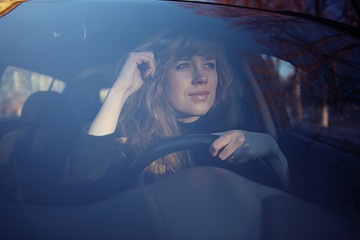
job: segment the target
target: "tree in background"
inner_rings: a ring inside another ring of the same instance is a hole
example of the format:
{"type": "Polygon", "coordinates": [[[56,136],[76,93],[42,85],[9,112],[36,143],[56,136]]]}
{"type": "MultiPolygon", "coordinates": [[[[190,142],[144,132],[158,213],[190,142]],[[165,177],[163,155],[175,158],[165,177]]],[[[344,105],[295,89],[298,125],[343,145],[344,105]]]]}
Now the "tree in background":
{"type": "Polygon", "coordinates": [[[210,0],[210,2],[214,2],[228,4],[257,8],[271,10],[287,10],[291,11],[304,13],[337,21],[345,23],[351,25],[355,27],[360,27],[360,0],[256,0],[258,1],[250,0],[210,0]]]}

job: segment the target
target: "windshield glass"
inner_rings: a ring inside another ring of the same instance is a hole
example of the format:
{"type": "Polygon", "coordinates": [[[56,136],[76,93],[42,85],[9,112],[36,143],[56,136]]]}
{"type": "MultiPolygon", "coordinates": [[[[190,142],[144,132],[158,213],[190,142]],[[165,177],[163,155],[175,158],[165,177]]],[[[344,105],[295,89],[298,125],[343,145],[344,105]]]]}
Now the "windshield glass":
{"type": "Polygon", "coordinates": [[[347,199],[348,192],[358,188],[348,169],[359,169],[360,135],[359,96],[360,84],[360,39],[337,28],[307,19],[258,10],[209,4],[157,1],[29,1],[21,4],[0,18],[0,43],[0,163],[4,166],[20,161],[18,169],[9,175],[23,187],[22,195],[12,188],[4,198],[8,201],[22,201],[43,204],[54,199],[44,197],[48,191],[85,180],[97,181],[121,162],[126,167],[149,147],[171,137],[193,134],[211,134],[222,137],[236,135],[236,145],[229,153],[222,152],[228,145],[206,147],[206,153],[221,159],[218,163],[207,155],[177,150],[168,157],[157,156],[158,160],[147,167],[138,180],[139,185],[161,179],[185,168],[214,165],[237,171],[256,182],[276,188],[287,189],[289,181],[282,168],[270,166],[271,172],[275,169],[276,181],[270,177],[264,181],[262,171],[256,174],[243,172],[230,164],[242,165],[242,154],[237,151],[244,144],[260,136],[263,141],[254,141],[258,148],[243,155],[261,154],[255,159],[263,159],[267,153],[277,152],[285,162],[299,171],[296,175],[309,184],[304,198],[341,212],[338,199],[347,199]],[[105,159],[106,166],[97,163],[72,171],[76,166],[70,160],[77,155],[84,135],[110,137],[111,144],[96,145],[95,153],[85,155],[89,158],[105,159]],[[117,116],[99,122],[106,111],[117,116]],[[120,96],[117,105],[108,103],[120,96]],[[270,145],[276,147],[276,151],[265,147],[270,145]],[[17,159],[31,159],[28,163],[17,159]],[[118,146],[108,149],[103,145],[118,146]],[[329,197],[336,192],[337,199],[329,197]],[[130,78],[135,82],[121,81],[130,78]]]}

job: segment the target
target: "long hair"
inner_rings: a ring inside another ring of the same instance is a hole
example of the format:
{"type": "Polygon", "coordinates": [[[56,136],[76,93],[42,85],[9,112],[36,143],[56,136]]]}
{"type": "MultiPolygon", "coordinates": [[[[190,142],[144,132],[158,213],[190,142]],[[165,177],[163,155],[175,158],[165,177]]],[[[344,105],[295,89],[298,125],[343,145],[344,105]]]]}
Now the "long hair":
{"type": "MultiPolygon", "coordinates": [[[[128,137],[128,141],[133,148],[136,148],[135,152],[140,152],[157,140],[166,137],[182,135],[176,116],[176,112],[170,105],[165,97],[164,90],[164,85],[168,70],[173,67],[176,62],[183,59],[188,59],[195,55],[215,59],[217,68],[218,78],[218,83],[215,101],[209,112],[216,114],[226,100],[227,91],[233,77],[230,65],[226,59],[224,49],[220,42],[210,35],[197,30],[193,31],[188,29],[172,28],[157,33],[148,39],[134,51],[152,51],[154,54],[157,68],[153,79],[144,81],[143,86],[129,98],[124,106],[118,122],[118,131],[120,135],[128,137]]],[[[176,171],[179,169],[192,165],[191,160],[185,152],[176,153],[170,154],[155,161],[144,170],[149,175],[154,175],[155,179],[176,171]]]]}

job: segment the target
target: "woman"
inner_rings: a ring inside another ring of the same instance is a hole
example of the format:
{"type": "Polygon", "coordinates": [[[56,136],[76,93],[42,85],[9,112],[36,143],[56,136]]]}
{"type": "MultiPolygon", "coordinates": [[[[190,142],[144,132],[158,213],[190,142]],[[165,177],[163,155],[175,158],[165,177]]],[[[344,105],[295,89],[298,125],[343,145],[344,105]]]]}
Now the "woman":
{"type": "MultiPolygon", "coordinates": [[[[71,182],[77,182],[85,180],[97,180],[103,177],[109,170],[110,166],[119,165],[123,172],[138,153],[151,145],[154,141],[166,137],[194,133],[213,133],[219,135],[218,139],[211,144],[209,151],[210,155],[224,161],[237,164],[252,160],[263,158],[276,174],[285,189],[289,187],[289,178],[288,163],[273,138],[265,134],[234,130],[237,123],[236,117],[231,110],[231,96],[229,89],[233,76],[221,44],[208,34],[187,30],[165,30],[156,34],[127,56],[119,74],[98,114],[93,121],[82,143],[81,151],[76,155],[71,165],[71,182]],[[111,153],[115,140],[118,154],[114,157],[111,153]]],[[[195,164],[197,158],[190,154],[183,153],[174,153],[157,160],[146,169],[140,180],[144,184],[195,164]]]]}

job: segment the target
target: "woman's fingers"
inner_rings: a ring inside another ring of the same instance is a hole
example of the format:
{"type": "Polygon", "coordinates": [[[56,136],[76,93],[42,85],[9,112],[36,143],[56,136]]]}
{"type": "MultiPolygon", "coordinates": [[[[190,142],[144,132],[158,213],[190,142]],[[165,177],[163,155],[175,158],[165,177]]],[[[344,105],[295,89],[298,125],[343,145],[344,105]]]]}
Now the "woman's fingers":
{"type": "Polygon", "coordinates": [[[275,140],[269,135],[263,133],[251,132],[235,130],[231,130],[223,133],[215,134],[221,136],[215,141],[214,141],[210,148],[210,154],[215,157],[217,154],[220,159],[225,160],[231,163],[241,164],[246,162],[260,158],[273,156],[280,150],[275,140]]]}
{"type": "Polygon", "coordinates": [[[214,156],[218,155],[218,157],[222,160],[230,159],[229,158],[234,152],[244,144],[245,140],[244,134],[241,131],[237,130],[233,130],[226,132],[221,136],[213,142],[213,143],[210,147],[209,151],[212,156],[214,156]]]}
{"type": "Polygon", "coordinates": [[[131,53],[130,54],[133,58],[134,56],[137,66],[138,67],[143,64],[145,64],[144,75],[143,73],[144,79],[146,79],[150,77],[148,76],[154,77],[156,69],[156,61],[155,63],[154,53],[150,51],[145,51],[141,52],[137,52],[131,53]]]}
{"type": "Polygon", "coordinates": [[[241,147],[243,142],[244,142],[244,138],[243,138],[239,136],[234,139],[226,146],[220,151],[219,156],[220,159],[225,160],[230,158],[230,161],[232,161],[231,157],[235,152],[237,149],[241,147]]]}
{"type": "Polygon", "coordinates": [[[156,65],[154,56],[153,52],[149,51],[145,51],[141,52],[134,52],[130,53],[125,63],[122,68],[115,85],[120,87],[118,89],[123,89],[129,95],[135,92],[143,85],[143,81],[151,76],[154,77],[156,70],[156,65]]]}
{"type": "Polygon", "coordinates": [[[230,143],[231,139],[232,138],[228,135],[223,135],[214,141],[210,147],[209,151],[210,153],[213,157],[217,156],[218,152],[223,148],[230,143]]]}
{"type": "Polygon", "coordinates": [[[145,58],[144,60],[146,61],[143,61],[147,64],[147,68],[144,74],[144,78],[147,79],[150,75],[153,79],[154,78],[156,70],[156,63],[153,52],[149,52],[149,58],[145,58]]]}

